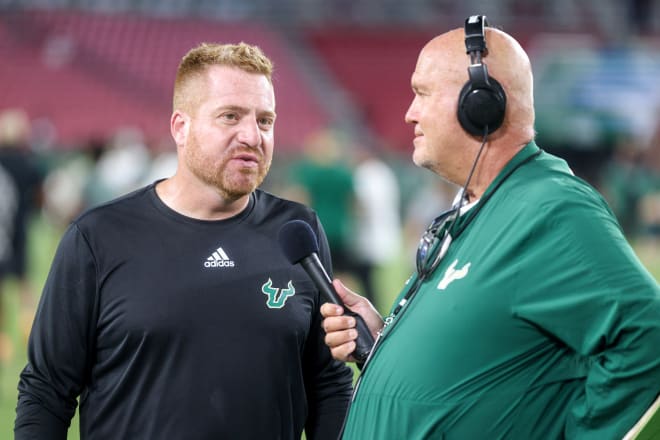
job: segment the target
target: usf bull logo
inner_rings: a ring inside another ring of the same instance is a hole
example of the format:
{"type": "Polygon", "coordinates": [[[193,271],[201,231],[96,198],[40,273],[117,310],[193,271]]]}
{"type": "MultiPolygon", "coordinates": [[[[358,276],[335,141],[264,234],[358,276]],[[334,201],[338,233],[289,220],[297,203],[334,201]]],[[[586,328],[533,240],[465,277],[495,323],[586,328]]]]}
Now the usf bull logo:
{"type": "Polygon", "coordinates": [[[455,260],[447,269],[442,280],[439,283],[437,287],[440,290],[445,290],[449,284],[456,280],[459,280],[465,277],[468,273],[471,263],[467,263],[460,269],[456,269],[457,263],[458,265],[458,260],[455,260]]]}
{"type": "Polygon", "coordinates": [[[295,294],[295,289],[291,281],[288,282],[288,286],[286,289],[278,288],[272,286],[272,280],[269,278],[267,282],[262,285],[262,291],[268,298],[267,302],[267,306],[272,309],[279,309],[283,307],[287,299],[295,294]]]}

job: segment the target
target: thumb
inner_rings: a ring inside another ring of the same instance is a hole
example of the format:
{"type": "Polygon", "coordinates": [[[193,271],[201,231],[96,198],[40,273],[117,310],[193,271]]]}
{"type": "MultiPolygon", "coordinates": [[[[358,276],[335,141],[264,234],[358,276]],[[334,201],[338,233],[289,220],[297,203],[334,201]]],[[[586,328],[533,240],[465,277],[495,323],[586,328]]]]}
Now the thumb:
{"type": "Polygon", "coordinates": [[[360,303],[363,299],[360,295],[354,292],[345,286],[339,279],[333,280],[333,284],[338,294],[344,305],[350,308],[360,303]]]}
{"type": "Polygon", "coordinates": [[[345,306],[354,312],[360,315],[367,325],[374,338],[378,337],[377,334],[383,327],[383,319],[375,307],[365,298],[359,295],[346,287],[339,279],[333,280],[333,285],[345,306]]]}

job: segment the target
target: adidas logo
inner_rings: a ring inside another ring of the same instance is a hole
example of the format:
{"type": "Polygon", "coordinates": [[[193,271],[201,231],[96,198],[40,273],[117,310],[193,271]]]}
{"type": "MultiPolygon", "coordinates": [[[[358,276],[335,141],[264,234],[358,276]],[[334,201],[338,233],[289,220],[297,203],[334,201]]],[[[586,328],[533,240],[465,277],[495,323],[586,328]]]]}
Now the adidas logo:
{"type": "Polygon", "coordinates": [[[219,267],[234,267],[235,265],[234,261],[230,259],[223,249],[220,247],[211,254],[204,263],[204,267],[208,268],[219,267]]]}

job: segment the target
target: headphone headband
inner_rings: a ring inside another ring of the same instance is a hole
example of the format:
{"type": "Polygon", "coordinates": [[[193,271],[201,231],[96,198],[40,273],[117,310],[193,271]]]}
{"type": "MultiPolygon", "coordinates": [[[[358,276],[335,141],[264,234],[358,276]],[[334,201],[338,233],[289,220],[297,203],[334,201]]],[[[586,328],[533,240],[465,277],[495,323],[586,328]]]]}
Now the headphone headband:
{"type": "Polygon", "coordinates": [[[486,16],[480,15],[474,15],[469,17],[465,21],[465,37],[466,53],[471,55],[476,52],[486,55],[488,51],[485,38],[485,28],[488,24],[486,16]]]}

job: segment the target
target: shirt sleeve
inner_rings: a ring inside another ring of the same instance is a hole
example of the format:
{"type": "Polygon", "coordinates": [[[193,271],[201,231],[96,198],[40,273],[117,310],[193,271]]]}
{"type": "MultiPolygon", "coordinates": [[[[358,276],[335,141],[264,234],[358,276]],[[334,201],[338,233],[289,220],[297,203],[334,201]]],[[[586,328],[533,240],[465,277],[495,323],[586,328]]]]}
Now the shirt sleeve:
{"type": "Polygon", "coordinates": [[[96,283],[96,268],[92,254],[82,234],[74,223],[67,229],[59,245],[40,299],[28,345],[28,363],[20,375],[18,387],[19,392],[14,431],[16,440],[28,439],[66,439],[67,431],[77,406],[77,399],[84,387],[90,370],[93,335],[96,283]]]}
{"type": "Polygon", "coordinates": [[[550,337],[571,349],[579,363],[586,365],[584,389],[572,403],[565,428],[565,437],[586,440],[617,439],[622,437],[642,415],[660,391],[660,288],[635,255],[609,210],[602,204],[581,202],[562,204],[559,209],[537,214],[537,220],[531,240],[524,251],[530,265],[520,276],[525,278],[526,291],[519,291],[515,312],[523,319],[533,324],[550,337]]]}
{"type": "MultiPolygon", "coordinates": [[[[342,362],[333,359],[329,350],[324,341],[325,333],[321,326],[322,318],[319,309],[322,301],[320,297],[318,302],[315,306],[315,312],[309,337],[305,347],[304,369],[306,390],[308,402],[308,416],[305,428],[306,438],[313,440],[336,440],[339,436],[349,404],[352,392],[352,370],[342,362]]],[[[329,249],[326,237],[319,222],[317,236],[319,241],[320,259],[331,275],[331,270],[329,249]]]]}

